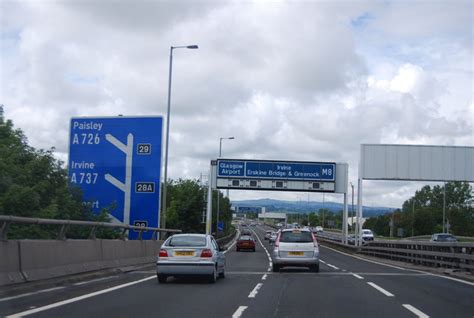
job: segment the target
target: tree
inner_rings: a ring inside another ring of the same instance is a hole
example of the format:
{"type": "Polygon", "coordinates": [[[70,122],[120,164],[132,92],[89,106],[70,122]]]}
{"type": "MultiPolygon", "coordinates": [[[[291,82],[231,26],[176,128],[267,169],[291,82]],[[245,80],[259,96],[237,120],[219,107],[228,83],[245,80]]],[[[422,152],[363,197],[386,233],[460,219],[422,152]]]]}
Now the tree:
{"type": "MultiPolygon", "coordinates": [[[[53,154],[54,148],[47,150],[37,150],[28,145],[26,137],[20,129],[15,129],[12,120],[6,120],[2,117],[0,121],[0,214],[28,217],[101,221],[108,221],[106,210],[98,215],[93,214],[90,206],[83,204],[82,194],[78,188],[69,188],[67,171],[63,166],[62,162],[54,158],[53,154]]],[[[54,227],[30,225],[31,226],[14,224],[9,231],[9,238],[52,238],[57,235],[58,227],[54,227]]],[[[72,228],[67,236],[74,237],[87,237],[87,229],[72,228]]]]}

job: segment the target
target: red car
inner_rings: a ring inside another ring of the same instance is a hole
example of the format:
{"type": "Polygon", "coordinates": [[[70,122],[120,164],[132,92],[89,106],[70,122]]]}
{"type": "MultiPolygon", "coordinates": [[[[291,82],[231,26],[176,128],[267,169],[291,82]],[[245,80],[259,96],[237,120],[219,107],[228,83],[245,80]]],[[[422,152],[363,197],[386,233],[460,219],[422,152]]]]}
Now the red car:
{"type": "Polygon", "coordinates": [[[252,236],[248,235],[241,235],[237,241],[236,246],[236,250],[239,251],[243,249],[248,249],[253,251],[254,252],[255,252],[255,248],[256,246],[255,241],[252,236]]]}

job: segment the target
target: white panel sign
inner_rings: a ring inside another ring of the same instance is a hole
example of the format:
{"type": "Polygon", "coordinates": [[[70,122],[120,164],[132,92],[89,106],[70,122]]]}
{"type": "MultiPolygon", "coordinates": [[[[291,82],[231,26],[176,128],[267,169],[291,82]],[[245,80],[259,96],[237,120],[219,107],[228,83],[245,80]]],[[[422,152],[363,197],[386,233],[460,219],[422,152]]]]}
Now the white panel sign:
{"type": "Polygon", "coordinates": [[[437,181],[459,181],[474,182],[474,147],[444,146],[397,145],[361,144],[360,172],[360,179],[389,180],[437,181]]]}

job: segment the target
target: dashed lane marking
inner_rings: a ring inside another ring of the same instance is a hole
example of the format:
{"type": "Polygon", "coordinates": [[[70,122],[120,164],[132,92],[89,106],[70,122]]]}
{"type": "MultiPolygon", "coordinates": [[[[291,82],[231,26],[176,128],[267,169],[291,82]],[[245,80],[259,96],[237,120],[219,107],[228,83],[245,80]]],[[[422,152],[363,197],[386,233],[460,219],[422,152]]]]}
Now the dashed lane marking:
{"type": "Polygon", "coordinates": [[[351,273],[353,276],[359,279],[365,279],[363,277],[357,274],[353,273],[351,273]]]}
{"type": "Polygon", "coordinates": [[[417,317],[422,318],[429,318],[429,316],[424,313],[416,308],[409,304],[403,304],[402,306],[404,307],[416,315],[417,317]]]}
{"type": "Polygon", "coordinates": [[[264,280],[266,280],[268,274],[264,274],[261,279],[264,280]]]}
{"type": "Polygon", "coordinates": [[[380,292],[389,297],[394,297],[394,295],[381,287],[372,282],[368,282],[369,285],[376,289],[380,292]]]}
{"type": "Polygon", "coordinates": [[[237,310],[236,310],[232,316],[232,318],[240,318],[243,313],[248,307],[249,306],[239,306],[237,310]]]}
{"type": "Polygon", "coordinates": [[[254,297],[258,294],[258,290],[262,287],[263,283],[258,283],[255,287],[250,293],[248,296],[248,298],[256,298],[254,297]]]}
{"type": "Polygon", "coordinates": [[[397,269],[405,271],[410,271],[412,272],[425,274],[427,276],[432,276],[454,281],[472,286],[474,286],[474,282],[471,282],[456,278],[452,277],[445,276],[428,272],[425,271],[412,269],[404,268],[371,260],[370,260],[360,257],[346,253],[340,251],[326,246],[321,246],[322,248],[326,248],[335,252],[348,256],[364,261],[377,264],[380,265],[397,269]]]}
{"type": "Polygon", "coordinates": [[[339,270],[339,268],[331,264],[326,263],[325,265],[326,265],[334,269],[339,270]]]}

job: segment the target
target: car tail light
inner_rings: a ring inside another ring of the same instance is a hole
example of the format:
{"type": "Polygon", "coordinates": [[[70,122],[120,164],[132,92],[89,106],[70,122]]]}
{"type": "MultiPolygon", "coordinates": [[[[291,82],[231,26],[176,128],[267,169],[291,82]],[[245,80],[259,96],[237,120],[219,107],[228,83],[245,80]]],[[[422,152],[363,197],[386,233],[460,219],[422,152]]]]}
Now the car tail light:
{"type": "Polygon", "coordinates": [[[280,238],[280,234],[278,234],[274,244],[275,247],[279,247],[280,238]]]}
{"type": "Polygon", "coordinates": [[[205,257],[206,258],[214,256],[212,255],[212,251],[209,249],[205,249],[203,250],[202,251],[200,256],[201,258],[205,257]]]}
{"type": "Polygon", "coordinates": [[[168,255],[167,250],[163,249],[161,249],[159,253],[159,257],[168,257],[168,255]]]}
{"type": "Polygon", "coordinates": [[[314,247],[318,247],[318,244],[315,236],[312,232],[313,241],[314,245],[314,247]]]}

